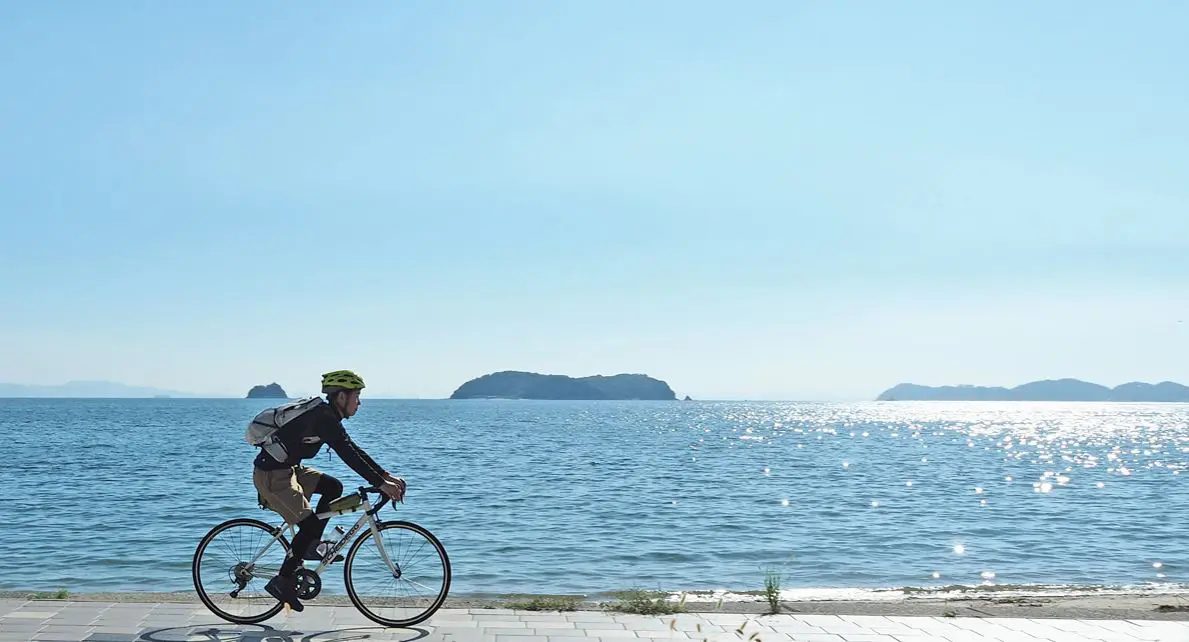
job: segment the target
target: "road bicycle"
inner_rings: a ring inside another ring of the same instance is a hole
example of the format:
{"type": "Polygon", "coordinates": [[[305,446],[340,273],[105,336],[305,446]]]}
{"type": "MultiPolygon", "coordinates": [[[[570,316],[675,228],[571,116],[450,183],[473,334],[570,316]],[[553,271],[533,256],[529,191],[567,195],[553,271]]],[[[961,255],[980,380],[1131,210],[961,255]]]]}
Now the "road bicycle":
{"type": "MultiPolygon", "coordinates": [[[[311,570],[303,563],[295,573],[298,599],[313,600],[321,592],[323,571],[343,559],[344,583],[350,601],[367,618],[387,627],[409,627],[430,618],[444,603],[451,583],[450,563],[444,546],[428,529],[407,521],[378,521],[375,516],[390,499],[375,487],[359,487],[358,492],[334,500],[326,512],[317,514],[319,520],[362,510],[363,514],[349,530],[335,529],[341,536],[322,552],[321,561],[311,570]],[[373,506],[367,495],[379,494],[380,502],[373,506]],[[338,554],[350,542],[345,558],[338,554]]],[[[278,614],[284,605],[265,591],[264,587],[278,572],[290,550],[289,538],[297,531],[295,525],[286,522],[276,526],[251,518],[236,518],[215,526],[201,539],[194,554],[192,566],[194,586],[203,604],[220,618],[236,624],[257,624],[278,614]]]]}

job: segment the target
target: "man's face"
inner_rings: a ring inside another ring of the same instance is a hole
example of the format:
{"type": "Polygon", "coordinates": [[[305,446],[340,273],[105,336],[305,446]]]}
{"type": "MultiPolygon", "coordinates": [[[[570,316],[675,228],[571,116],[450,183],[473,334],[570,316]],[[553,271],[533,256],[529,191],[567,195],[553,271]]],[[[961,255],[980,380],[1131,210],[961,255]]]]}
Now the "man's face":
{"type": "Polygon", "coordinates": [[[341,393],[343,407],[342,409],[344,417],[351,417],[356,413],[361,403],[359,390],[352,390],[341,393]]]}

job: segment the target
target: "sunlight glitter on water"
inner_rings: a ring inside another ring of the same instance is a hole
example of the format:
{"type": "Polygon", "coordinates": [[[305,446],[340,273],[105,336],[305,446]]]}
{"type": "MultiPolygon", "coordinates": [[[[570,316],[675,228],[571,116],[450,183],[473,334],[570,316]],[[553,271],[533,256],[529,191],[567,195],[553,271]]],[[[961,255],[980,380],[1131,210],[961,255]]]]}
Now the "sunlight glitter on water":
{"type": "MultiPolygon", "coordinates": [[[[708,581],[746,589],[754,585],[755,568],[795,550],[805,563],[792,568],[787,586],[915,586],[944,578],[946,584],[977,585],[990,569],[1019,584],[1144,584],[1166,574],[1169,585],[1189,581],[1189,557],[1173,545],[1189,517],[1189,440],[1189,406],[915,403],[812,404],[700,402],[693,404],[526,402],[447,403],[376,400],[350,426],[351,434],[379,461],[396,463],[418,493],[400,511],[440,532],[469,574],[459,576],[459,591],[587,591],[664,580],[679,589],[708,581]],[[601,544],[639,535],[644,545],[628,556],[601,544]]],[[[97,489],[112,512],[134,510],[144,501],[116,481],[134,476],[161,498],[176,492],[174,471],[151,463],[170,461],[159,431],[166,424],[176,429],[176,446],[201,450],[217,437],[209,466],[243,472],[251,456],[234,430],[250,402],[228,401],[130,403],[78,412],[72,405],[36,407],[24,425],[5,412],[6,438],[15,444],[17,503],[55,481],[44,443],[62,433],[91,449],[102,449],[115,430],[132,457],[98,454],[97,489]],[[70,428],[55,432],[29,430],[48,421],[70,428]]],[[[144,580],[104,553],[137,547],[154,569],[191,555],[195,539],[163,518],[145,515],[145,526],[168,534],[149,546],[138,540],[136,531],[104,532],[112,545],[80,547],[82,559],[50,554],[38,569],[35,588],[53,590],[80,562],[95,570],[93,586],[125,587],[151,581],[184,591],[185,569],[144,580]]],[[[232,516],[260,514],[245,473],[211,482],[194,521],[213,524],[232,516]]],[[[0,540],[0,553],[17,556],[60,532],[86,538],[64,519],[49,531],[18,513],[7,544],[0,540]]],[[[336,458],[322,457],[314,464],[347,481],[353,473],[336,458]]],[[[66,494],[67,510],[84,510],[89,496],[66,494]]],[[[74,442],[52,442],[60,451],[74,442]]]]}

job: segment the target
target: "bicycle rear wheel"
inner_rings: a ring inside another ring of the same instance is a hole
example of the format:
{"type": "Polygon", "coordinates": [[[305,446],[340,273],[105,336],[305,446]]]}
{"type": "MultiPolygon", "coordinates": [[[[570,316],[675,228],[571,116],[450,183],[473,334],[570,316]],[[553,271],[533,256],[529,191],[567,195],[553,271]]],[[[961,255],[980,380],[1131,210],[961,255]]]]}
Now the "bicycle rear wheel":
{"type": "Polygon", "coordinates": [[[449,589],[451,577],[450,563],[444,547],[434,535],[424,528],[409,522],[394,521],[377,523],[378,541],[369,528],[353,543],[345,560],[344,581],[349,598],[360,612],[373,621],[389,627],[412,626],[429,618],[444,603],[449,589]]]}
{"type": "Polygon", "coordinates": [[[282,535],[273,541],[273,527],[258,520],[242,518],[230,520],[218,525],[208,532],[199,543],[193,558],[192,569],[194,585],[200,599],[207,608],[222,619],[239,624],[257,623],[274,617],[284,606],[264,590],[265,584],[277,574],[286,557],[290,545],[282,535]]]}

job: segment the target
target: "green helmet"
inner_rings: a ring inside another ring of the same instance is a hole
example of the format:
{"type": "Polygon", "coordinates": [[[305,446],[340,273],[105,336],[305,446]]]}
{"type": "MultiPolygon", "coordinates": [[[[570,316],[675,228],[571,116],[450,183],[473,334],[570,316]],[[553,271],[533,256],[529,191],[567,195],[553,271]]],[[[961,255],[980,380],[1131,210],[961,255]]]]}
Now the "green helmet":
{"type": "Polygon", "coordinates": [[[340,370],[329,372],[322,375],[322,393],[336,392],[343,390],[362,390],[365,386],[363,379],[353,372],[348,370],[340,370]]]}

